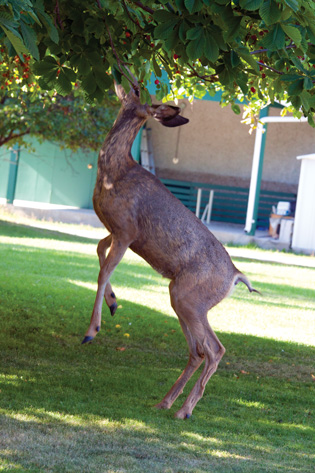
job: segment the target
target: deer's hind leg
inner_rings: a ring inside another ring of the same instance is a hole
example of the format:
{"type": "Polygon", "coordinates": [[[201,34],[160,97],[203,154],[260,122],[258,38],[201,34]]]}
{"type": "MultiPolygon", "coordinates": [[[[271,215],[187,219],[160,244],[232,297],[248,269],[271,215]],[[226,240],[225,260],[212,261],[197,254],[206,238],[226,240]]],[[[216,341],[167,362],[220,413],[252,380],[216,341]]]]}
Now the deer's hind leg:
{"type": "MultiPolygon", "coordinates": [[[[115,294],[109,281],[105,288],[104,298],[112,316],[114,315],[117,309],[117,302],[115,294]]],[[[110,247],[112,240],[112,235],[110,234],[105,238],[99,241],[97,249],[97,253],[99,258],[100,269],[104,264],[105,262],[107,249],[110,247]]]]}
{"type": "Polygon", "coordinates": [[[211,376],[216,370],[219,363],[225,352],[225,349],[209,325],[207,318],[207,312],[215,304],[211,302],[211,295],[202,297],[202,288],[195,287],[194,290],[187,290],[189,285],[182,285],[171,283],[170,289],[172,306],[178,316],[189,346],[189,361],[184,371],[164,399],[159,407],[170,407],[177,397],[183,390],[187,382],[204,360],[205,364],[201,374],[180,410],[174,416],[182,419],[190,417],[195,406],[202,396],[206,385],[211,376]],[[199,291],[199,298],[192,301],[191,293],[199,291]]]}
{"type": "Polygon", "coordinates": [[[183,391],[186,384],[194,373],[199,367],[202,363],[204,358],[203,356],[199,354],[197,344],[192,334],[184,320],[176,310],[173,298],[172,297],[172,289],[174,285],[173,280],[170,284],[170,290],[172,307],[173,307],[178,316],[180,324],[184,334],[189,347],[189,359],[187,364],[184,370],[170,390],[159,404],[158,403],[155,407],[162,409],[169,409],[177,398],[183,391]]]}

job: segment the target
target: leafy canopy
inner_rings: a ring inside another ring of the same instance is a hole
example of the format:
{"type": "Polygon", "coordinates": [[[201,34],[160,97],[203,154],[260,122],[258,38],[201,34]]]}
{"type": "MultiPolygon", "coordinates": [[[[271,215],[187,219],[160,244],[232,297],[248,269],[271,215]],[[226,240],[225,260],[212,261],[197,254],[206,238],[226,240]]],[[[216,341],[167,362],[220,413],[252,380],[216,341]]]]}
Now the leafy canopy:
{"type": "Polygon", "coordinates": [[[0,65],[0,75],[4,78],[5,82],[0,89],[0,147],[4,145],[11,146],[17,143],[23,147],[29,147],[31,143],[27,139],[28,135],[36,136],[39,141],[48,140],[58,143],[61,147],[65,146],[73,150],[81,149],[90,150],[96,150],[100,147],[106,133],[111,127],[118,104],[106,99],[106,106],[101,106],[97,104],[86,102],[83,91],[77,86],[70,94],[64,97],[56,93],[42,91],[36,82],[31,82],[30,63],[32,59],[24,54],[23,61],[17,55],[10,64],[3,61],[0,65]]]}
{"type": "Polygon", "coordinates": [[[38,77],[40,87],[45,90],[55,90],[62,95],[69,94],[75,85],[79,83],[89,98],[101,102],[113,84],[114,77],[126,87],[133,82],[131,73],[136,76],[142,89],[142,101],[150,100],[145,85],[154,72],[158,99],[186,96],[200,98],[207,92],[213,95],[218,89],[224,90],[223,101],[234,104],[233,109],[237,114],[241,111],[234,102],[237,98],[258,105],[276,100],[285,101],[294,109],[296,115],[304,114],[312,125],[315,108],[315,2],[307,0],[181,0],[165,1],[99,0],[84,2],[77,0],[10,0],[6,1],[0,0],[0,37],[2,60],[7,61],[17,55],[22,58],[25,53],[34,59],[30,72],[38,77]],[[170,92],[162,74],[165,69],[172,88],[170,92]]]}

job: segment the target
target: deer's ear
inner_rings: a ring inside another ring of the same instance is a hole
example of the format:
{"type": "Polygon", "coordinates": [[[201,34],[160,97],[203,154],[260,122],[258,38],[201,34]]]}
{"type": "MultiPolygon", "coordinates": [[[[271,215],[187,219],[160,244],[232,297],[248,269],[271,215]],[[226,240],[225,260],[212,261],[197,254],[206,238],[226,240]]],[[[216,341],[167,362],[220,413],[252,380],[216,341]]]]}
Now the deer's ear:
{"type": "Polygon", "coordinates": [[[152,116],[163,125],[167,127],[175,127],[183,125],[189,122],[189,120],[179,115],[181,109],[178,107],[163,104],[161,105],[152,105],[153,111],[152,116]]]}
{"type": "Polygon", "coordinates": [[[188,123],[189,121],[190,120],[186,118],[179,115],[178,115],[173,118],[169,118],[161,120],[160,119],[160,123],[164,126],[169,127],[175,127],[183,125],[188,123]]]}
{"type": "Polygon", "coordinates": [[[126,99],[126,97],[127,95],[123,87],[115,81],[114,80],[115,92],[117,96],[121,103],[122,102],[126,99]]]}

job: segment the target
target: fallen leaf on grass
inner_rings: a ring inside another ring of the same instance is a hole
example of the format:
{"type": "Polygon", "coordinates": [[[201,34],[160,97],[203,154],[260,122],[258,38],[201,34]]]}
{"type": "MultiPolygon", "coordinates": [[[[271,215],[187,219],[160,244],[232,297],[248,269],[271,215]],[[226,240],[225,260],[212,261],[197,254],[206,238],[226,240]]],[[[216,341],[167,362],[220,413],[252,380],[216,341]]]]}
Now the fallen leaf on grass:
{"type": "Polygon", "coordinates": [[[116,347],[116,351],[124,351],[127,349],[124,347],[116,347]]]}

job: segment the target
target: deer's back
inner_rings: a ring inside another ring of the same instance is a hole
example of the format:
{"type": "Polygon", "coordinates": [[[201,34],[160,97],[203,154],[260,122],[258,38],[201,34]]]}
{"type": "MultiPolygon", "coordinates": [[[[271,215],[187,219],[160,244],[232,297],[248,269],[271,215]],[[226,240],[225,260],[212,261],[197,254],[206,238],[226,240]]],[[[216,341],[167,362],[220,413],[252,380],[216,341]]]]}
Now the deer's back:
{"type": "Polygon", "coordinates": [[[203,271],[207,265],[207,273],[212,269],[225,267],[231,272],[233,265],[225,249],[199,219],[176,198],[158,179],[139,165],[135,165],[119,180],[114,183],[112,188],[108,189],[96,185],[93,202],[96,213],[107,228],[114,235],[129,235],[132,242],[129,247],[144,259],[155,269],[166,277],[172,279],[188,266],[192,269],[203,271]]]}

